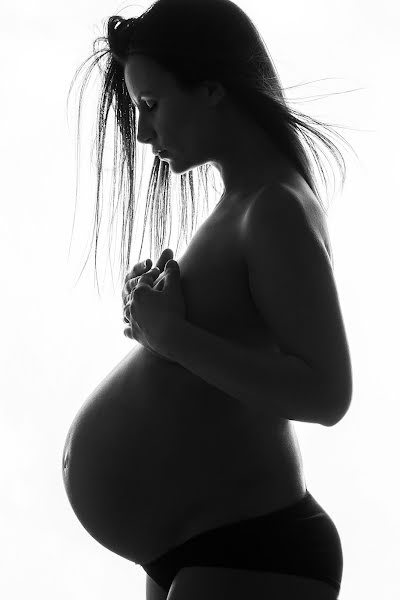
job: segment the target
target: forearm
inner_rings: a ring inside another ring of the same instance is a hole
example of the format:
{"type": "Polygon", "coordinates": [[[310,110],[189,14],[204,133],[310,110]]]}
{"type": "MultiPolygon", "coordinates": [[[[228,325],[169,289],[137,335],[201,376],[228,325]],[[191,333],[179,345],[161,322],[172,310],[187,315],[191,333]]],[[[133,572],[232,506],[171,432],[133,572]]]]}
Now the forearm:
{"type": "Polygon", "coordinates": [[[274,355],[261,352],[220,337],[196,326],[185,320],[177,322],[165,342],[162,352],[165,356],[225,393],[246,404],[259,407],[283,418],[326,425],[330,422],[330,416],[326,414],[329,407],[322,396],[320,382],[313,370],[303,361],[294,356],[279,354],[274,355]]]}

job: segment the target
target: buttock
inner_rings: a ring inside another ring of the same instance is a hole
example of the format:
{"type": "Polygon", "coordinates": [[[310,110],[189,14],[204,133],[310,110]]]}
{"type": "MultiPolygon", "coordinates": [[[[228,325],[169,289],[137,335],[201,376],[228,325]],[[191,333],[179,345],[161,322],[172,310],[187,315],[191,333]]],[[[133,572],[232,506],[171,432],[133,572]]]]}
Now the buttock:
{"type": "Polygon", "coordinates": [[[155,560],[141,565],[145,572],[168,593],[173,580],[180,569],[193,566],[223,567],[292,574],[324,581],[340,592],[343,568],[343,558],[341,540],[335,525],[330,517],[307,490],[305,495],[301,500],[290,506],[259,517],[247,519],[225,525],[202,533],[171,549],[155,560]]]}

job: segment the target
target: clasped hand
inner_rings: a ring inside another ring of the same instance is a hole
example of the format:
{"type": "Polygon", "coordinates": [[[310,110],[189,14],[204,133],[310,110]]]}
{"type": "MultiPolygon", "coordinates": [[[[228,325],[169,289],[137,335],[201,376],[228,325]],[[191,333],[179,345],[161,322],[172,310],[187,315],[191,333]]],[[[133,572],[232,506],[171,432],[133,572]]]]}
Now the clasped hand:
{"type": "Polygon", "coordinates": [[[168,258],[172,253],[167,248],[162,254],[157,264],[159,265],[146,272],[148,261],[135,265],[132,271],[128,273],[125,279],[125,284],[122,294],[124,305],[124,321],[130,324],[125,329],[123,334],[131,339],[135,339],[142,345],[151,351],[162,356],[167,356],[168,342],[178,321],[186,319],[186,306],[181,286],[180,269],[177,262],[168,258]],[[162,281],[164,287],[160,290],[154,289],[154,284],[161,271],[165,266],[165,276],[162,281]],[[139,272],[144,274],[138,277],[139,272]]]}

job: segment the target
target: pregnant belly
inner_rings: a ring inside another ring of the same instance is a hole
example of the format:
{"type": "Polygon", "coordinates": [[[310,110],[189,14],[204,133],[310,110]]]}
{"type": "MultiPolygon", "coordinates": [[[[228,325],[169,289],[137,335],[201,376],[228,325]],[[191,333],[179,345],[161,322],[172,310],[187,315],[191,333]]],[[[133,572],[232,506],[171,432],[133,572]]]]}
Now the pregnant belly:
{"type": "MultiPolygon", "coordinates": [[[[229,498],[235,497],[238,488],[245,490],[264,477],[268,479],[268,447],[265,443],[266,431],[257,436],[255,428],[260,425],[260,416],[253,416],[234,399],[213,388],[178,365],[158,359],[141,346],[128,354],[92,393],[79,411],[69,430],[64,449],[63,470],[65,488],[72,507],[78,519],[91,536],[108,549],[136,563],[143,564],[177,543],[182,537],[185,525],[204,509],[211,497],[217,506],[218,497],[225,507],[229,498]]],[[[281,430],[275,426],[276,439],[269,438],[269,445],[274,444],[273,454],[283,473],[286,459],[288,470],[292,466],[286,450],[280,455],[279,448],[284,449],[281,430]]]]}

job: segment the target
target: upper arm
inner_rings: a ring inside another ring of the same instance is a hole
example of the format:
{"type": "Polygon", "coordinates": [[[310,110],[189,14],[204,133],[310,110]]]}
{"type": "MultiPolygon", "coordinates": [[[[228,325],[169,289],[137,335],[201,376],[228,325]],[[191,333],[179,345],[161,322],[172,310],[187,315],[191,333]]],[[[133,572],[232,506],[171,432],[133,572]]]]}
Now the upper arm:
{"type": "Polygon", "coordinates": [[[146,575],[146,600],[166,600],[168,593],[160,586],[148,575],[146,575]]]}
{"type": "Polygon", "coordinates": [[[244,248],[250,291],[257,310],[273,333],[276,341],[283,352],[301,358],[319,377],[325,393],[323,401],[331,402],[332,413],[343,416],[347,410],[351,400],[352,390],[352,379],[350,355],[332,268],[321,234],[298,198],[288,189],[281,184],[261,193],[249,208],[245,223],[244,248]]]}

